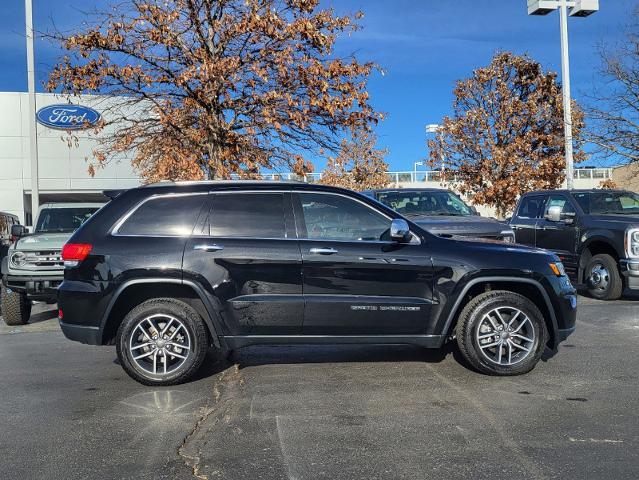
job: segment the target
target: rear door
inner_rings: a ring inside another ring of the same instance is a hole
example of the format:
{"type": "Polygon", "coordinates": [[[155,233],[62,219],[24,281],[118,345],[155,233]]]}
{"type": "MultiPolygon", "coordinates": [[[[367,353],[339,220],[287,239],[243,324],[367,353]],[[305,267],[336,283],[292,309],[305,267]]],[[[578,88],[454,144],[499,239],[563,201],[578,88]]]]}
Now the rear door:
{"type": "Polygon", "coordinates": [[[560,257],[566,268],[567,272],[570,277],[575,278],[577,273],[577,268],[576,245],[578,232],[577,223],[576,210],[570,199],[567,195],[560,193],[554,193],[549,195],[547,201],[545,202],[543,214],[537,225],[536,238],[536,246],[553,251],[560,257]],[[562,208],[562,214],[566,219],[558,222],[554,222],[545,218],[551,206],[558,206],[562,208]]]}
{"type": "Polygon", "coordinates": [[[300,249],[296,238],[291,206],[290,193],[269,191],[243,191],[239,192],[216,192],[210,194],[207,219],[189,240],[184,253],[184,278],[204,285],[212,301],[218,305],[227,335],[280,335],[301,333],[303,314],[303,304],[300,249]]]}
{"type": "Polygon", "coordinates": [[[536,228],[540,215],[542,211],[545,198],[544,194],[535,194],[523,197],[520,202],[517,211],[511,220],[510,225],[515,233],[516,242],[524,245],[535,246],[536,238],[536,228]]]}
{"type": "Polygon", "coordinates": [[[391,219],[371,206],[348,196],[330,192],[300,192],[293,195],[301,251],[305,305],[303,331],[304,335],[385,335],[422,334],[430,315],[433,298],[433,272],[432,261],[427,249],[416,236],[412,244],[400,244],[390,241],[388,235],[391,219]]]}

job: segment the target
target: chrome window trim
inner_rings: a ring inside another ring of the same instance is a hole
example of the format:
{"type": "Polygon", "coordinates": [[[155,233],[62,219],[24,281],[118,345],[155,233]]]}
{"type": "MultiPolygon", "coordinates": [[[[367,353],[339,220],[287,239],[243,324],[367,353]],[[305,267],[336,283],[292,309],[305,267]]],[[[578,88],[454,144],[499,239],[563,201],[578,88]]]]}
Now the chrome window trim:
{"type": "MultiPolygon", "coordinates": [[[[241,237],[225,237],[206,235],[193,235],[193,233],[185,235],[149,234],[120,234],[119,230],[124,223],[145,203],[154,199],[169,197],[175,197],[216,194],[255,193],[277,193],[281,194],[292,193],[309,193],[341,196],[359,203],[388,219],[392,222],[392,217],[361,200],[345,194],[337,192],[333,192],[295,189],[279,189],[275,190],[267,189],[244,189],[238,190],[234,189],[232,190],[212,190],[201,192],[167,193],[161,194],[155,194],[145,198],[133,207],[127,212],[115,223],[110,232],[110,235],[121,237],[182,238],[196,237],[199,238],[209,238],[237,240],[267,240],[304,241],[349,243],[376,244],[391,244],[391,241],[373,240],[347,240],[333,239],[297,238],[241,237]]],[[[422,243],[418,235],[411,231],[412,238],[409,245],[421,245],[422,243]]]]}

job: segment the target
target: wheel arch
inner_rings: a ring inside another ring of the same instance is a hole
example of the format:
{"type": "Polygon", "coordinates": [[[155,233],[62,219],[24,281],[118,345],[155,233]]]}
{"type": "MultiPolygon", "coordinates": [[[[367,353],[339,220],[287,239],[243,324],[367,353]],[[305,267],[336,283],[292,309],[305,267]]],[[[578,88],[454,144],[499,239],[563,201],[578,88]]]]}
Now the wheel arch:
{"type": "Polygon", "coordinates": [[[221,333],[219,316],[217,309],[209,302],[201,288],[195,283],[178,279],[156,278],[148,278],[144,279],[136,279],[125,282],[116,290],[108,304],[102,319],[100,327],[100,344],[113,344],[119,326],[126,315],[132,308],[146,300],[153,298],[169,297],[181,300],[193,307],[204,320],[212,342],[217,348],[221,348],[220,339],[221,333]]]}
{"type": "Polygon", "coordinates": [[[446,337],[450,337],[457,323],[458,317],[465,305],[473,298],[486,291],[493,290],[505,290],[521,294],[533,302],[541,312],[548,329],[549,337],[548,345],[554,345],[556,332],[558,327],[555,311],[549,296],[542,284],[534,279],[503,276],[493,276],[489,277],[478,277],[470,280],[463,287],[446,319],[442,333],[446,337]]]}
{"type": "Polygon", "coordinates": [[[585,274],[587,265],[592,257],[598,254],[606,254],[610,255],[618,262],[623,255],[619,253],[614,244],[614,240],[609,235],[596,235],[588,238],[583,244],[579,255],[578,276],[578,280],[581,284],[585,282],[585,274]]]}

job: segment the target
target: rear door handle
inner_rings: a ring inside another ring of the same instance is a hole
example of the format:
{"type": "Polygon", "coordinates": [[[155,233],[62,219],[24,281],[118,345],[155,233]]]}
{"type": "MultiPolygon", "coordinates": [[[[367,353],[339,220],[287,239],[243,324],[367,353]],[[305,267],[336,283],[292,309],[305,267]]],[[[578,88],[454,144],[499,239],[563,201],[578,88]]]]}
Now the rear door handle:
{"type": "Polygon", "coordinates": [[[193,247],[194,250],[197,250],[210,252],[215,251],[219,251],[224,249],[224,246],[215,244],[198,244],[193,247]]]}
{"type": "Polygon", "coordinates": [[[308,251],[312,254],[327,255],[331,255],[339,252],[335,249],[331,248],[312,248],[308,251]]]}

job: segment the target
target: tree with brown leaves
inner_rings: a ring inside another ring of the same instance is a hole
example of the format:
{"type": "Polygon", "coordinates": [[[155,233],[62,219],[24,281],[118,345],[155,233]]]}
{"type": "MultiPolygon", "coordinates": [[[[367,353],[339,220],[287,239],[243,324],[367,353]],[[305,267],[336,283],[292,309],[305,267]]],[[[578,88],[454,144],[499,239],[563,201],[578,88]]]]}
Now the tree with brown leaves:
{"type": "MultiPolygon", "coordinates": [[[[542,66],[527,56],[518,56],[508,52],[498,52],[489,66],[476,69],[470,78],[458,82],[454,90],[453,115],[444,118],[438,137],[429,142],[430,152],[429,165],[445,171],[447,178],[455,178],[452,186],[464,195],[469,196],[473,204],[493,206],[501,216],[513,209],[519,196],[525,192],[537,189],[550,189],[559,187],[565,179],[565,159],[562,94],[554,72],[543,72],[542,66]]],[[[584,123],[582,110],[573,104],[573,136],[578,144],[584,123]]],[[[575,162],[583,161],[584,154],[578,147],[575,152],[575,162]]]]}
{"type": "Polygon", "coordinates": [[[365,130],[359,130],[349,139],[342,140],[341,147],[338,156],[329,158],[326,168],[320,180],[322,184],[338,186],[359,191],[369,189],[383,188],[388,185],[389,179],[387,174],[388,164],[383,161],[389,150],[376,148],[377,138],[374,134],[365,130]]]}
{"type": "Polygon", "coordinates": [[[89,26],[74,34],[55,32],[50,36],[61,43],[67,54],[55,67],[49,76],[48,89],[71,95],[91,93],[114,95],[118,100],[104,103],[101,141],[95,152],[95,166],[103,166],[115,154],[134,152],[133,164],[146,180],[176,179],[227,178],[232,174],[254,177],[261,169],[282,166],[301,173],[313,170],[310,159],[324,152],[338,152],[342,135],[360,129],[367,129],[382,117],[369,104],[366,80],[377,66],[372,63],[361,63],[354,58],[336,58],[332,55],[335,39],[358,29],[355,16],[338,16],[330,9],[320,9],[318,0],[128,0],[109,11],[95,13],[89,26]]]}

